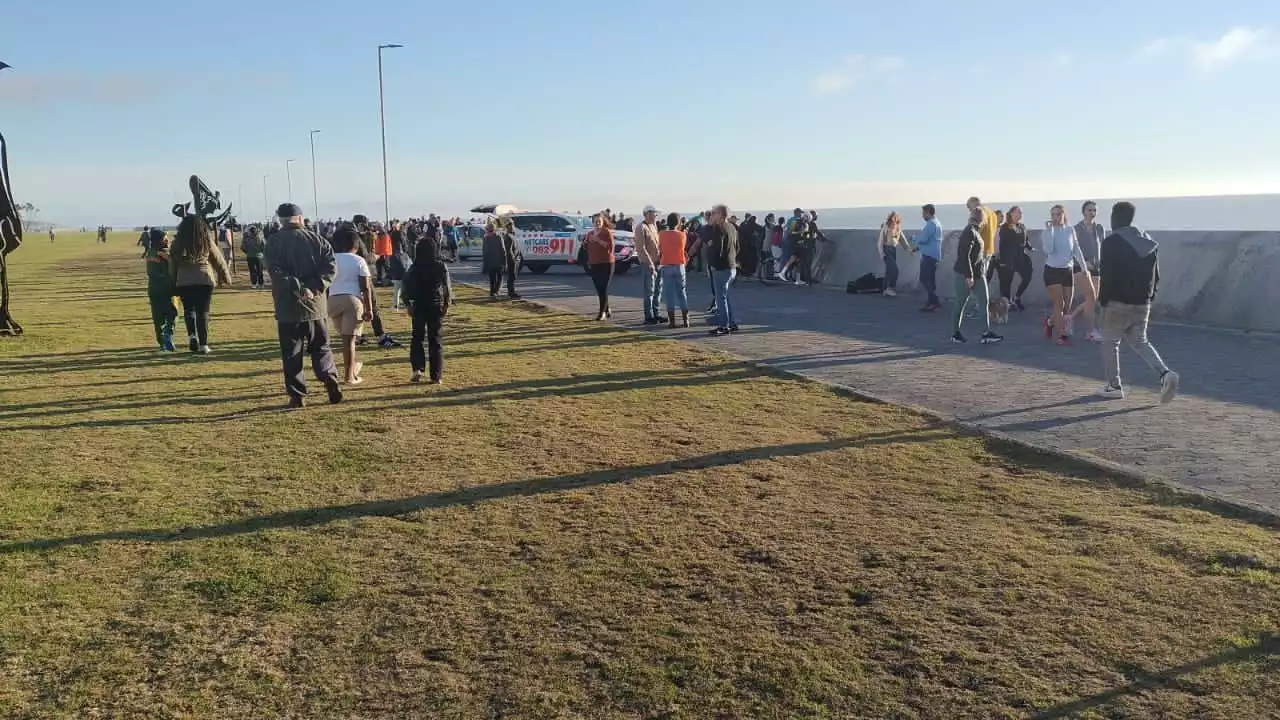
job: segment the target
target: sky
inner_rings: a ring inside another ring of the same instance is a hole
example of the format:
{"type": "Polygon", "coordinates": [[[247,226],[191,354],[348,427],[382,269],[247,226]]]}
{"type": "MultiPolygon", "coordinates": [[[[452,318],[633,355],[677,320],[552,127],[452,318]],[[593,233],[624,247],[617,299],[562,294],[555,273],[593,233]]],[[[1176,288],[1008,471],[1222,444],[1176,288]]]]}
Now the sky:
{"type": "Polygon", "coordinates": [[[0,116],[16,199],[40,207],[40,220],[67,225],[138,225],[168,220],[168,206],[185,198],[185,178],[195,171],[238,206],[241,218],[258,218],[290,196],[314,216],[310,131],[317,128],[315,176],[320,216],[383,215],[377,45],[404,44],[383,54],[391,214],[402,217],[430,211],[461,214],[474,204],[505,202],[532,209],[638,211],[645,203],[682,211],[724,201],[732,207],[843,207],[962,202],[971,193],[1019,200],[1280,192],[1280,93],[1273,92],[1280,63],[1280,3],[1249,0],[1198,3],[1149,0],[1043,2],[911,0],[883,3],[824,0],[636,0],[625,2],[478,0],[467,2],[288,0],[224,0],[194,13],[167,0],[94,3],[77,0],[6,0],[0,44],[0,116]]]}

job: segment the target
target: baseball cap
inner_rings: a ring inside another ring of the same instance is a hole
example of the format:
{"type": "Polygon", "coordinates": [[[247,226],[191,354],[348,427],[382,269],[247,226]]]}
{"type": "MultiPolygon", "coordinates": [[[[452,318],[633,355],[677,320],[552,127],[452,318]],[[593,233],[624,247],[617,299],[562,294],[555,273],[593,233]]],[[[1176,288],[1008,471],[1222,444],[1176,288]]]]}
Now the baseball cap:
{"type": "Polygon", "coordinates": [[[643,210],[641,214],[653,213],[657,213],[658,209],[652,205],[646,205],[643,210]]]}
{"type": "Polygon", "coordinates": [[[286,218],[298,217],[303,215],[302,209],[296,204],[287,202],[278,206],[276,213],[277,217],[286,218]]]}

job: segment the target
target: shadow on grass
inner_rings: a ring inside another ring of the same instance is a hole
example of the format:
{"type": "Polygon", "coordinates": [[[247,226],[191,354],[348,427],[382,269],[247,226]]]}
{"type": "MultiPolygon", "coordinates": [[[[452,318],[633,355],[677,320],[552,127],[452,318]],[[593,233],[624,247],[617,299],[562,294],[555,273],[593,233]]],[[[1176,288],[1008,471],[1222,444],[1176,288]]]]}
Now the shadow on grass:
{"type": "Polygon", "coordinates": [[[1128,684],[1080,700],[1046,709],[1031,716],[1033,720],[1058,720],[1106,705],[1122,697],[1165,687],[1184,675],[1232,663],[1237,663],[1268,657],[1280,668],[1280,635],[1268,633],[1259,638],[1257,643],[1249,646],[1236,648],[1180,666],[1142,677],[1128,684]]]}
{"type": "Polygon", "coordinates": [[[233,536],[275,529],[314,527],[336,521],[367,517],[398,517],[430,509],[473,504],[502,499],[526,497],[625,483],[682,472],[697,471],[755,461],[807,455],[850,448],[913,443],[927,443],[955,437],[955,432],[945,427],[919,430],[887,432],[813,442],[747,448],[645,465],[603,469],[555,477],[515,481],[426,494],[405,498],[309,508],[247,518],[227,523],[190,528],[130,530],[0,544],[0,554],[48,550],[113,541],[162,542],[182,542],[233,536]]]}
{"type": "MultiPolygon", "coordinates": [[[[254,400],[262,397],[261,393],[234,396],[184,397],[179,393],[158,392],[145,395],[123,396],[119,398],[87,398],[83,400],[62,400],[45,403],[36,403],[24,405],[7,405],[0,409],[0,430],[21,428],[6,428],[2,425],[7,421],[21,419],[38,419],[92,413],[101,413],[138,410],[161,407],[182,407],[186,406],[203,407],[254,400]]],[[[89,421],[89,425],[106,424],[111,421],[89,421]]]]}

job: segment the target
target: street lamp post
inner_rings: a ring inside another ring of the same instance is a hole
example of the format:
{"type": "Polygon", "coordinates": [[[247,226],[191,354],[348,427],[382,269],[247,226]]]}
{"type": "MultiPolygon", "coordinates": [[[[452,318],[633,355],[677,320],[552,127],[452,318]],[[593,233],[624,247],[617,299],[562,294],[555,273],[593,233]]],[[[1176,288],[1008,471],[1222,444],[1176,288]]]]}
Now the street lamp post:
{"type": "Polygon", "coordinates": [[[316,170],[315,147],[314,141],[315,135],[321,132],[320,130],[310,130],[312,178],[313,180],[313,202],[314,220],[318,222],[320,216],[318,206],[318,195],[316,175],[316,170]]]}
{"type": "Polygon", "coordinates": [[[384,182],[384,220],[388,227],[390,223],[389,212],[389,198],[387,164],[385,117],[385,106],[383,84],[383,71],[382,50],[387,49],[400,48],[404,45],[396,44],[380,44],[378,48],[378,65],[381,132],[382,144],[382,158],[384,182]]]}
{"type": "Polygon", "coordinates": [[[264,221],[269,223],[271,215],[271,211],[269,207],[267,181],[270,175],[266,173],[263,177],[264,216],[264,221]]]}
{"type": "Polygon", "coordinates": [[[297,160],[291,159],[286,160],[287,189],[287,201],[292,203],[291,174],[291,165],[297,160]]]}

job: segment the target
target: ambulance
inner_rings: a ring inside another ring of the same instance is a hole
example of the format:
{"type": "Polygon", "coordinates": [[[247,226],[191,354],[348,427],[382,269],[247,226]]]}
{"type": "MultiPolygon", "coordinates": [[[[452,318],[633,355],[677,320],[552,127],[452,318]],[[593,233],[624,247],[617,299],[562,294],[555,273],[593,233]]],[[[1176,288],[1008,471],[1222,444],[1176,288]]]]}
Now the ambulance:
{"type": "MultiPolygon", "coordinates": [[[[511,205],[482,205],[472,209],[473,213],[509,217],[515,227],[522,268],[536,274],[544,273],[554,266],[578,265],[587,271],[585,239],[593,229],[589,217],[552,211],[522,211],[511,205]]],[[[626,273],[635,261],[633,233],[614,230],[615,274],[626,273]]]]}

